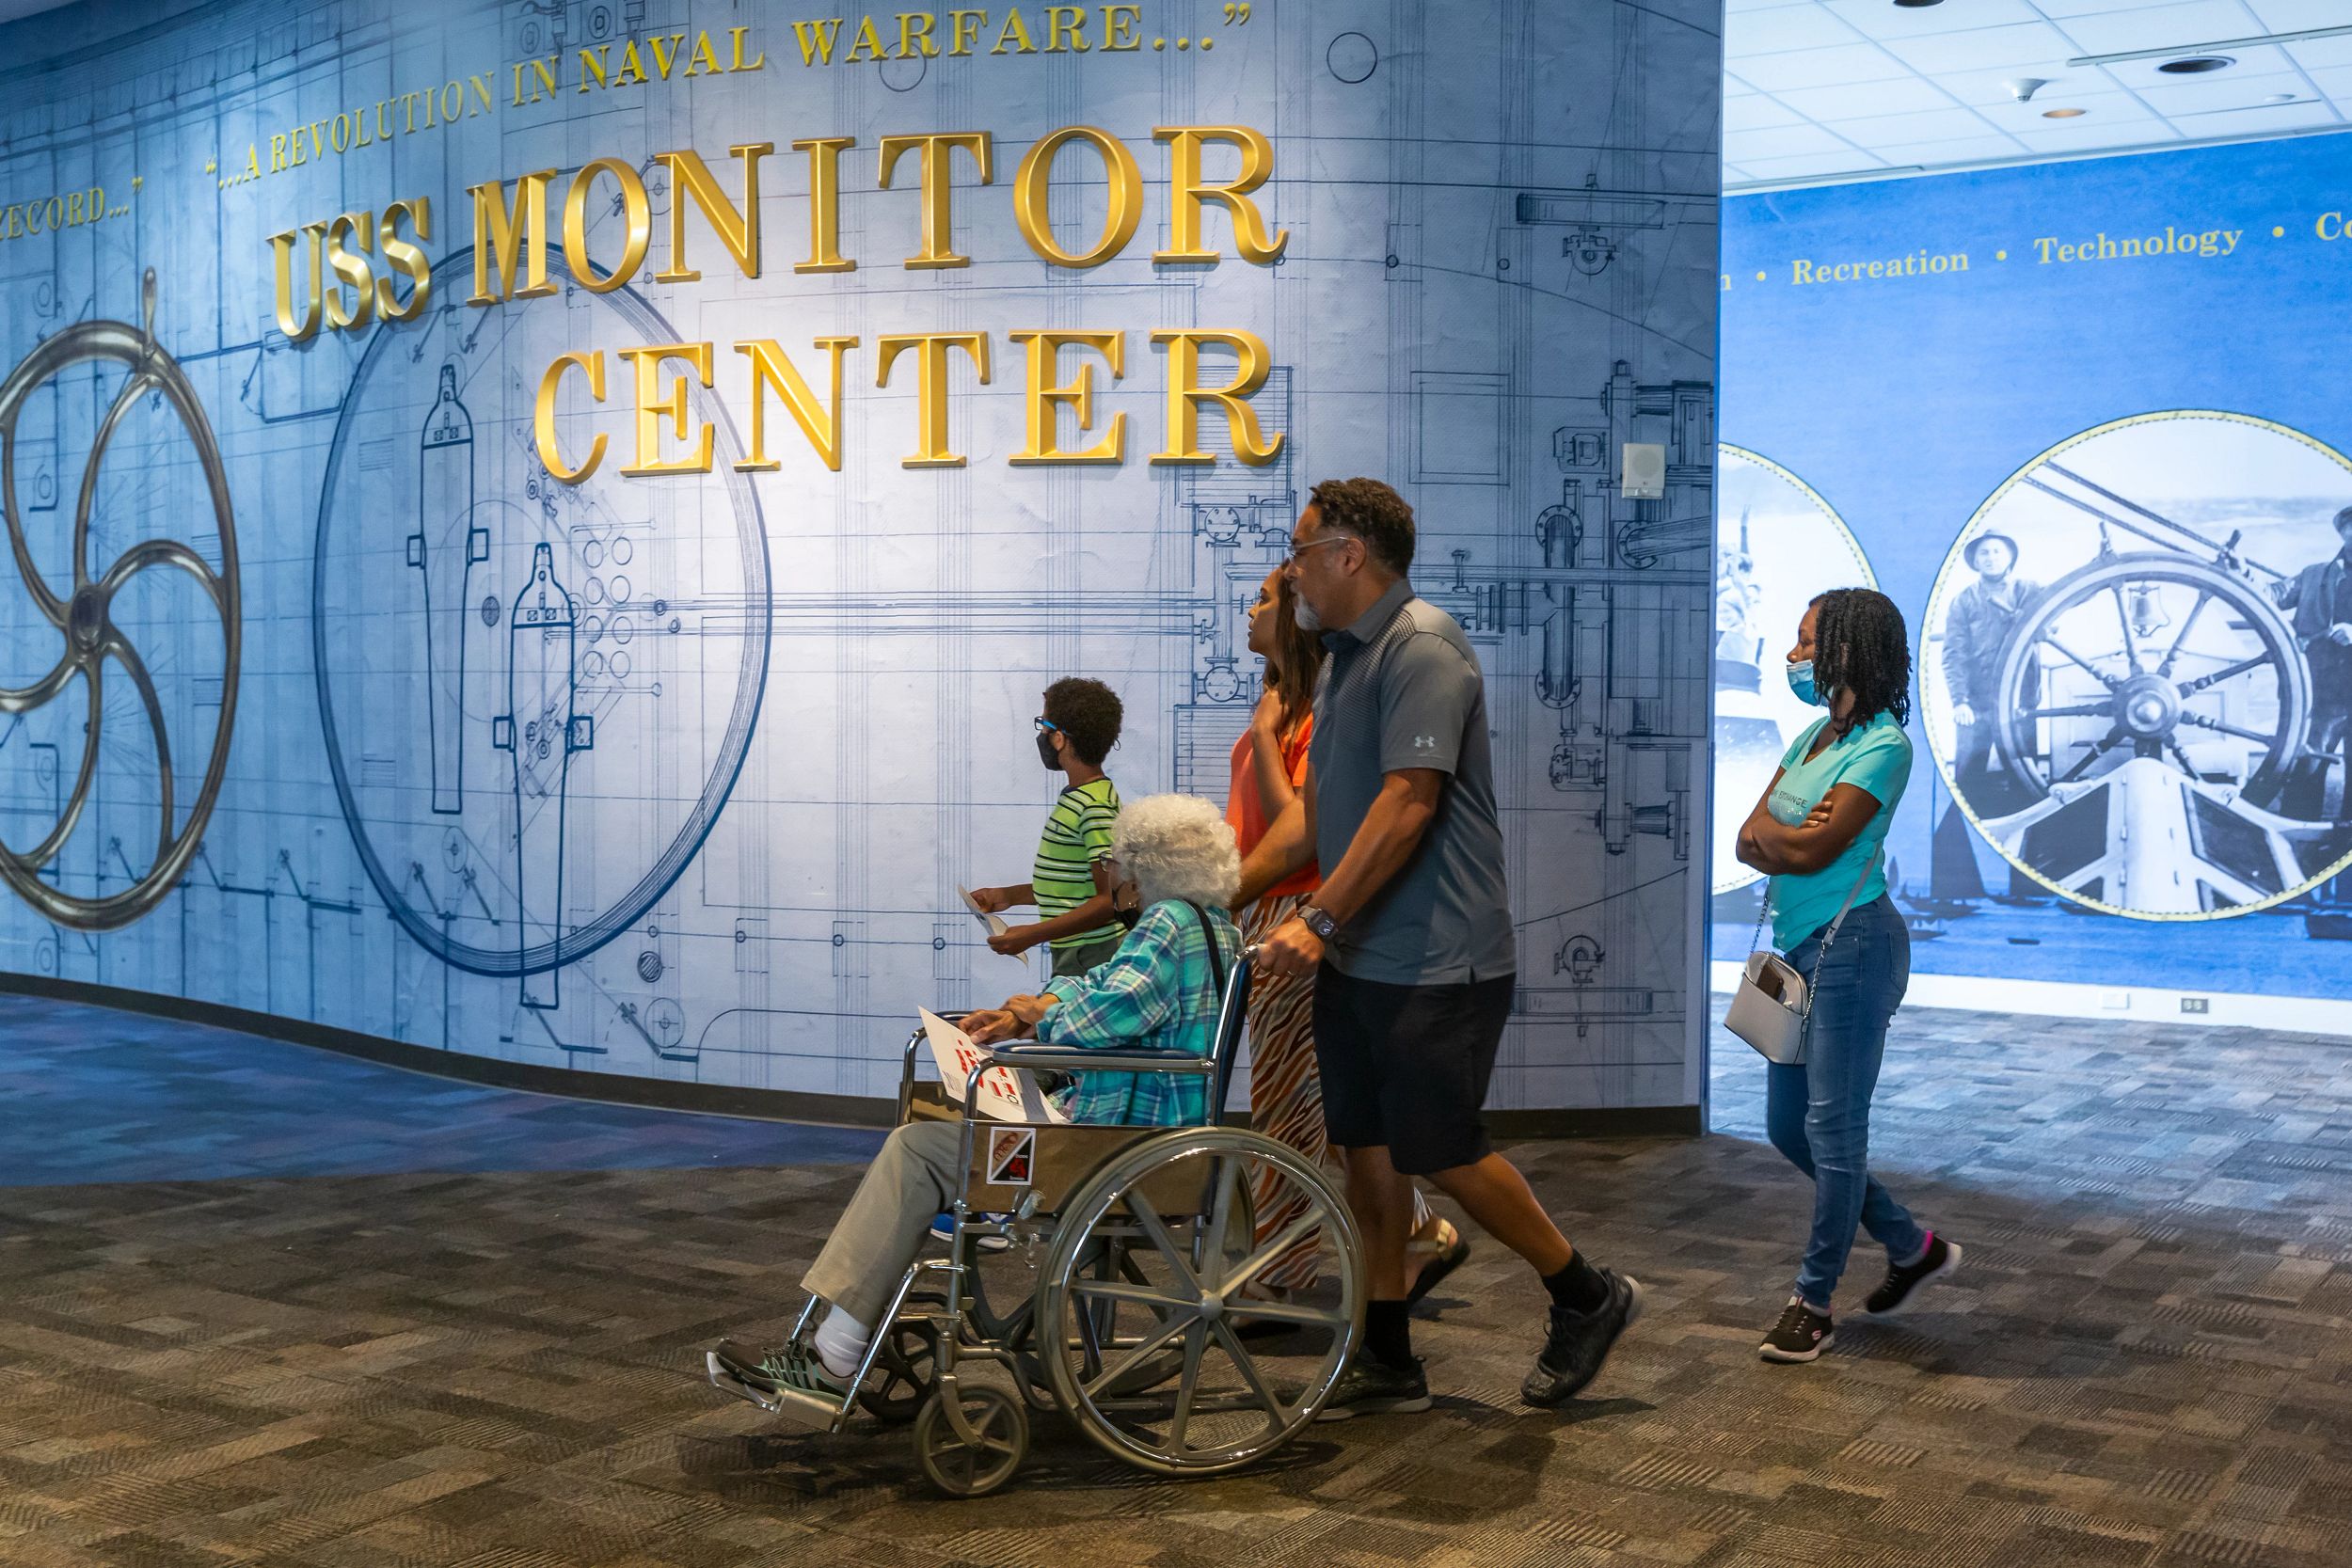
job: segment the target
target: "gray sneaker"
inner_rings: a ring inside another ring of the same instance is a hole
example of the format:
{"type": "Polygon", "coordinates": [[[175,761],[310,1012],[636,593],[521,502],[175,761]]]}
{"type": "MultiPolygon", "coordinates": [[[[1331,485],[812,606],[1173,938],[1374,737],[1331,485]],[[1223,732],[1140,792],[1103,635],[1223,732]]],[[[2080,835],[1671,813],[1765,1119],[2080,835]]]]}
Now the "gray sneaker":
{"type": "Polygon", "coordinates": [[[1432,1403],[1422,1361],[1416,1357],[1408,1370],[1396,1370],[1367,1354],[1359,1354],[1343,1372],[1327,1402],[1318,1414],[1318,1421],[1335,1421],[1366,1415],[1419,1413],[1431,1409],[1432,1403]]]}

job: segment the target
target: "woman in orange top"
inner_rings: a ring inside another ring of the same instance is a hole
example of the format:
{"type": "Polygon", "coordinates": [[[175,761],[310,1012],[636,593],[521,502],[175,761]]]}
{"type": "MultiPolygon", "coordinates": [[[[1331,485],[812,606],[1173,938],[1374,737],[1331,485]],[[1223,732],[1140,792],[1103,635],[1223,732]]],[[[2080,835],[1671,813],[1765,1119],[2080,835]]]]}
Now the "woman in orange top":
{"type": "MultiPolygon", "coordinates": [[[[1279,568],[1268,574],[1248,614],[1248,646],[1265,660],[1263,690],[1248,730],[1234,744],[1227,815],[1245,859],[1305,784],[1313,721],[1312,698],[1325,650],[1318,635],[1299,627],[1292,588],[1279,568]]],[[[1255,974],[1248,1007],[1252,1125],[1321,1164],[1330,1159],[1311,1031],[1312,978],[1255,974]]],[[[1447,1221],[1431,1213],[1416,1187],[1414,1250],[1427,1255],[1407,1296],[1416,1302],[1468,1257],[1468,1243],[1447,1221]]],[[[1256,943],[1292,915],[1320,886],[1319,867],[1311,863],[1264,895],[1248,912],[1244,923],[1247,942],[1256,943]]],[[[1282,1294],[1314,1283],[1318,1237],[1311,1237],[1260,1275],[1270,1293],[1282,1294]]],[[[1295,1218],[1305,1200],[1293,1186],[1280,1202],[1268,1190],[1256,1193],[1256,1234],[1262,1243],[1295,1218]]]]}

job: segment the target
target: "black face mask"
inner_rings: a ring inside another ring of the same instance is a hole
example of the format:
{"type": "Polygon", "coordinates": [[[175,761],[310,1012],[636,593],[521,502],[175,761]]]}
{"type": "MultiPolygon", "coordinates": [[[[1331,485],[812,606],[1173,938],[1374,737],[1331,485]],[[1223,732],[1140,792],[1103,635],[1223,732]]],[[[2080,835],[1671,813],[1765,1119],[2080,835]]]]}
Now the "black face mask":
{"type": "Polygon", "coordinates": [[[1113,893],[1114,915],[1126,929],[1133,930],[1139,922],[1141,911],[1139,895],[1132,905],[1121,906],[1121,894],[1113,893]]]}
{"type": "Polygon", "coordinates": [[[1039,732],[1035,736],[1039,752],[1043,766],[1049,771],[1062,771],[1062,762],[1058,752],[1053,743],[1053,735],[1049,732],[1039,732]]]}

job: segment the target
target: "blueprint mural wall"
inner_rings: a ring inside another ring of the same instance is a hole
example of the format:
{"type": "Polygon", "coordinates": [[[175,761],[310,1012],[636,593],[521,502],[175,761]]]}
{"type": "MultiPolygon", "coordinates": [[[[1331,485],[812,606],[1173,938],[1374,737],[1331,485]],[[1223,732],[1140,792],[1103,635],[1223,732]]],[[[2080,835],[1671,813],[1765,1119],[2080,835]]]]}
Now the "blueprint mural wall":
{"type": "Polygon", "coordinates": [[[1718,7],[1696,0],[1262,0],[825,16],[664,0],[348,3],[52,12],[11,28],[0,123],[0,321],[13,578],[0,605],[1,965],[24,972],[204,999],[456,1052],[607,1072],[826,1094],[885,1094],[913,1008],[992,1000],[1036,978],[984,946],[954,887],[1023,877],[1051,790],[1029,744],[1041,688],[1066,673],[1109,680],[1130,716],[1109,769],[1128,796],[1177,787],[1219,798],[1257,687],[1242,614],[1317,477],[1382,474],[1420,509],[1419,587],[1470,628],[1490,677],[1523,980],[1495,1101],[1515,1107],[1695,1104],[1703,929],[1716,250],[1718,7]],[[1664,449],[1659,498],[1620,493],[1627,443],[1664,449]],[[1110,334],[1037,358],[1040,333],[1110,334]]]}
{"type": "MultiPolygon", "coordinates": [[[[1777,676],[1795,606],[1835,581],[1876,582],[1904,608],[1919,659],[1914,736],[1936,767],[1918,770],[1888,843],[1915,938],[1915,997],[1950,1005],[2248,1022],[2352,1032],[2352,818],[2344,785],[2347,715],[2352,715],[2352,545],[2334,521],[2352,497],[2352,404],[2338,369],[2352,340],[2339,309],[2345,252],[2342,140],[2325,137],[1754,197],[1734,200],[1724,241],[1726,410],[1716,677],[1723,814],[1746,811],[1757,784],[1732,772],[1803,722],[1777,676]]],[[[1718,835],[1716,960],[1738,957],[1758,893],[1718,835]]]]}

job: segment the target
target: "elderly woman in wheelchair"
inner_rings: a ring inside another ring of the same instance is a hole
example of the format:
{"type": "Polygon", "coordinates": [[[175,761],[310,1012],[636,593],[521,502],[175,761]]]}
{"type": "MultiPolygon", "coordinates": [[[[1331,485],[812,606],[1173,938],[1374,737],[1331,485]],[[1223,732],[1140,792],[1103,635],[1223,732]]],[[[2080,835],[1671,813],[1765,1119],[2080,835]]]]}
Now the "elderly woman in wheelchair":
{"type": "Polygon", "coordinates": [[[901,1089],[901,1117],[803,1282],[810,1296],[791,1339],[771,1350],[726,1339],[707,1354],[713,1383],[809,1426],[839,1428],[854,1403],[885,1419],[914,1418],[918,1457],[945,1491],[974,1496],[1008,1480],[1026,1449],[1025,1405],[1063,1411],[1114,1455],[1166,1474],[1230,1469],[1279,1446],[1317,1414],[1358,1335],[1362,1277],[1354,1225],[1324,1173],[1277,1142],[1218,1122],[1246,1000],[1248,962],[1225,906],[1238,885],[1238,853],[1221,813],[1204,800],[1168,794],[1127,805],[1115,832],[1112,865],[1121,899],[1140,906],[1136,925],[1108,963],[962,1019],[981,1054],[960,1111],[912,1077],[917,1039],[910,1040],[901,1089]],[[1076,1074],[1054,1098],[1071,1125],[991,1120],[976,1110],[979,1074],[999,1067],[1076,1074]],[[1334,1283],[1320,1306],[1262,1298],[1255,1278],[1301,1246],[1336,1250],[1334,1283]],[[1002,1318],[989,1309],[977,1264],[978,1240],[996,1234],[1026,1244],[1014,1265],[1035,1269],[1031,1298],[1002,1318]],[[1270,1182],[1291,1182],[1307,1200],[1304,1215],[1263,1247],[1252,1246],[1249,1201],[1270,1182]],[[1242,1322],[1297,1339],[1320,1332],[1304,1355],[1310,1370],[1279,1367],[1244,1344],[1242,1322]],[[1022,1399],[957,1375],[958,1354],[1009,1370],[1022,1399]],[[957,1220],[946,1259],[920,1259],[933,1217],[946,1209],[957,1220]]]}

